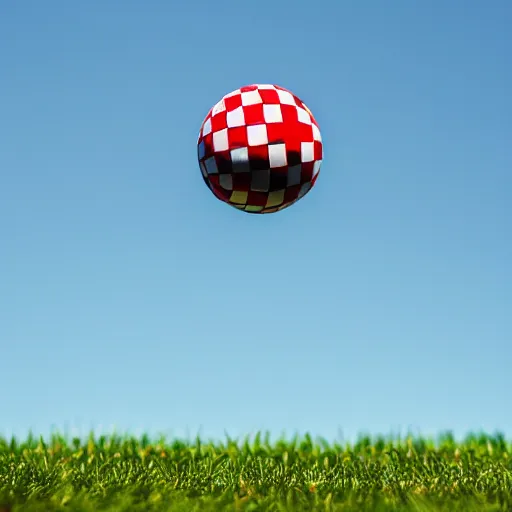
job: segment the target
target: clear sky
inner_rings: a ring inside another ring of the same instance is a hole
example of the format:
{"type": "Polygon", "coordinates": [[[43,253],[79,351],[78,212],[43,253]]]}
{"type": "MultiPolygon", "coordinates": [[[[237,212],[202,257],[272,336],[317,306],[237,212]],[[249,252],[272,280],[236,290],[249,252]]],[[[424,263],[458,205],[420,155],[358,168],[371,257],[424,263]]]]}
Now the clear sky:
{"type": "Polygon", "coordinates": [[[1,410],[0,435],[48,434],[53,429],[75,433],[123,431],[211,437],[240,436],[264,429],[277,435],[309,432],[331,439],[369,433],[415,432],[432,435],[450,428],[459,436],[473,430],[502,431],[512,437],[512,219],[510,201],[512,186],[512,4],[507,0],[356,1],[228,0],[184,2],[91,0],[87,2],[3,0],[0,6],[0,315],[1,410]],[[325,155],[317,186],[297,204],[281,213],[261,216],[245,214],[218,201],[204,185],[196,159],[197,134],[205,114],[225,93],[250,83],[276,83],[293,91],[308,105],[321,126],[325,155]]]}

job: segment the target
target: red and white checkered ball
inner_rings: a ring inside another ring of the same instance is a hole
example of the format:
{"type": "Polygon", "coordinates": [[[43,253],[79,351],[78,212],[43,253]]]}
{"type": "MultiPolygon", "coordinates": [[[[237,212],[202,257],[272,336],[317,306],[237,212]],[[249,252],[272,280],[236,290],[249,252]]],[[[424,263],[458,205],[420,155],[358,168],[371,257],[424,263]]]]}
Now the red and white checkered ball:
{"type": "Polygon", "coordinates": [[[308,193],[318,178],[323,155],[322,140],[318,124],[307,106],[296,96],[286,89],[277,85],[256,84],[242,87],[226,95],[209,111],[201,127],[198,142],[198,159],[204,181],[216,197],[236,208],[251,213],[272,213],[288,207],[308,193]]]}

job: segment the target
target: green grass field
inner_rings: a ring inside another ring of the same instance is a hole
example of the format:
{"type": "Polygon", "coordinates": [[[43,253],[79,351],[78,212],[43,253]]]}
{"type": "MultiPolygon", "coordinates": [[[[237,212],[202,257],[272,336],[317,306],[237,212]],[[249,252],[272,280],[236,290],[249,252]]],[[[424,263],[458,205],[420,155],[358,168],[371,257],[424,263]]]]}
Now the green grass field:
{"type": "Polygon", "coordinates": [[[512,445],[502,436],[473,435],[458,444],[448,433],[435,441],[413,437],[404,439],[363,438],[351,445],[329,444],[321,440],[314,441],[308,436],[292,440],[271,442],[261,436],[241,442],[208,443],[139,439],[111,436],[68,441],[57,436],[47,441],[33,438],[22,441],[0,439],[0,511],[180,511],[264,510],[291,511],[512,511],[512,445]]]}

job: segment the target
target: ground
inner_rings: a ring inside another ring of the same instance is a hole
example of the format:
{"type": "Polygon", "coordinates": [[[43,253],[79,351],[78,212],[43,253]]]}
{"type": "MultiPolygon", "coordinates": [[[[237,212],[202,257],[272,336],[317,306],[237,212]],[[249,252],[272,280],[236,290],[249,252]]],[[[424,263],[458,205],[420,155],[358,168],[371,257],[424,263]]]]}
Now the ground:
{"type": "Polygon", "coordinates": [[[71,440],[56,436],[49,440],[32,438],[22,441],[0,438],[0,512],[37,511],[218,511],[226,510],[255,511],[448,511],[512,511],[512,445],[501,436],[472,435],[459,444],[447,433],[436,441],[411,437],[403,439],[362,438],[353,444],[331,444],[306,437],[272,442],[259,435],[254,439],[242,441],[228,440],[222,443],[168,441],[114,436],[71,440]]]}

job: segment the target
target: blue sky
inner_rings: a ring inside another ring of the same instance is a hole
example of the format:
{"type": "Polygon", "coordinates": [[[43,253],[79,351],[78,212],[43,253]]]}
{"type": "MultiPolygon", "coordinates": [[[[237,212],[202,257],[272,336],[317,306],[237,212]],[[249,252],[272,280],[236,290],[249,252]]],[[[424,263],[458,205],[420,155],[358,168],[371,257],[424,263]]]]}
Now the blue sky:
{"type": "Polygon", "coordinates": [[[369,433],[413,432],[431,435],[450,428],[459,436],[473,430],[512,432],[512,312],[511,271],[512,69],[510,65],[512,6],[509,1],[318,1],[311,4],[288,0],[167,2],[163,1],[16,2],[4,1],[0,8],[0,350],[2,377],[0,435],[46,434],[53,429],[75,433],[110,430],[222,437],[226,431],[235,437],[266,429],[277,435],[309,432],[331,439],[369,433]],[[275,83],[290,89],[308,104],[322,128],[325,158],[317,185],[301,202],[278,214],[262,216],[244,214],[216,200],[202,181],[196,158],[197,133],[207,110],[227,92],[249,83],[275,83]]]}

